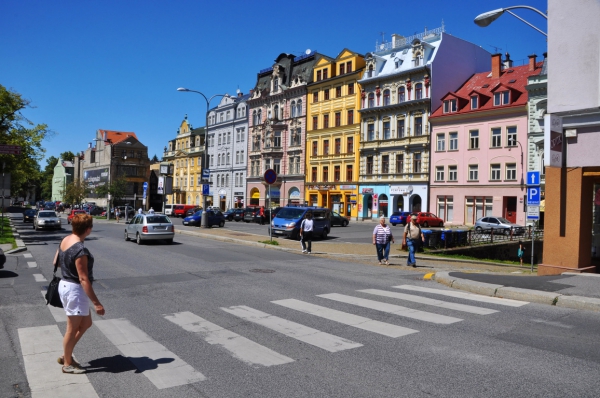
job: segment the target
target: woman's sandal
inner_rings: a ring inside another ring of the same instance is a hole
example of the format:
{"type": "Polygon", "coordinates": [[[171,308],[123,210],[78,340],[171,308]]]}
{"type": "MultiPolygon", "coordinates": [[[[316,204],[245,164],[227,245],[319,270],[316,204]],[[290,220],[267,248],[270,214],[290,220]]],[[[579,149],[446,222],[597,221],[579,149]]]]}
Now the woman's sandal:
{"type": "Polygon", "coordinates": [[[85,369],[83,369],[79,367],[71,365],[67,366],[63,366],[62,368],[62,372],[64,373],[73,374],[82,374],[86,372],[85,369]]]}
{"type": "MultiPolygon", "coordinates": [[[[57,358],[57,362],[61,365],[64,365],[64,356],[63,358],[62,356],[57,358]]],[[[73,357],[72,361],[72,365],[80,368],[81,366],[73,357]]]]}

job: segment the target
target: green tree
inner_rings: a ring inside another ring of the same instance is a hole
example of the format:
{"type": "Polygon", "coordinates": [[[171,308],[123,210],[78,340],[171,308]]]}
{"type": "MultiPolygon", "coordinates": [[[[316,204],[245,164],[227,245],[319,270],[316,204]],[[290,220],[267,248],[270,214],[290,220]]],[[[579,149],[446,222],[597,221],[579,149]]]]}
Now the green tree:
{"type": "Polygon", "coordinates": [[[127,181],[124,176],[118,176],[109,184],[102,186],[97,187],[96,190],[99,196],[106,196],[109,192],[111,195],[111,199],[113,203],[121,201],[126,195],[127,181]]]}
{"type": "Polygon", "coordinates": [[[160,161],[159,160],[156,154],[154,154],[153,158],[151,160],[152,163],[156,163],[160,161]]]}
{"type": "Polygon", "coordinates": [[[68,151],[61,153],[60,156],[59,156],[61,160],[66,161],[73,161],[75,157],[75,154],[71,151],[68,151]]]}
{"type": "Polygon", "coordinates": [[[84,183],[78,180],[75,180],[71,183],[67,184],[63,193],[66,202],[68,203],[77,204],[81,203],[90,191],[90,189],[84,185],[84,183]]]}

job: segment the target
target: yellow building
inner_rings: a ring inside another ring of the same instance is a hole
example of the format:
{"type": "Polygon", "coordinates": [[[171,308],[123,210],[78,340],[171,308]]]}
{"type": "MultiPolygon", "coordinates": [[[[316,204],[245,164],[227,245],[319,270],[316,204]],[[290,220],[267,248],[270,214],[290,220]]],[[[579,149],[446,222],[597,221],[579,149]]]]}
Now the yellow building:
{"type": "Polygon", "coordinates": [[[361,77],[365,64],[364,56],[344,48],[335,59],[321,58],[313,68],[313,83],[308,86],[306,151],[306,169],[305,196],[310,206],[320,206],[329,208],[347,217],[357,217],[358,213],[357,203],[359,163],[360,119],[359,113],[361,88],[357,82],[361,77]]]}
{"type": "Polygon", "coordinates": [[[202,192],[201,173],[202,157],[204,154],[204,141],[205,133],[204,127],[194,129],[187,119],[187,114],[178,129],[176,138],[170,141],[165,149],[163,157],[163,162],[169,162],[172,166],[173,188],[173,195],[167,195],[166,203],[171,204],[188,204],[201,206],[202,200],[202,192]]]}

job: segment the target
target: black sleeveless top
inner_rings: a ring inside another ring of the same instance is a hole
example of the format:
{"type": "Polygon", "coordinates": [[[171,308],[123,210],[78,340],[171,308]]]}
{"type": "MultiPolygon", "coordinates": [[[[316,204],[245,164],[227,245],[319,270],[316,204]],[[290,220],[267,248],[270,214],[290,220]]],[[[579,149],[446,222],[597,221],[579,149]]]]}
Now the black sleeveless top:
{"type": "Polygon", "coordinates": [[[94,258],[89,251],[83,244],[82,242],[77,242],[67,249],[66,251],[62,251],[59,244],[58,263],[61,269],[62,279],[73,283],[80,284],[79,277],[75,263],[76,259],[84,256],[88,256],[88,279],[93,283],[93,272],[94,258]]]}

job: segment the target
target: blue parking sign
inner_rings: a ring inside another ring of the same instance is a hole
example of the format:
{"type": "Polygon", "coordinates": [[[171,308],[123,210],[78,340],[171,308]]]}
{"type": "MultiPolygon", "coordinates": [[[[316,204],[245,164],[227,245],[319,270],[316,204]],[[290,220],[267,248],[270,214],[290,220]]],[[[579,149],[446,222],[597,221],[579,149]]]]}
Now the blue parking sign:
{"type": "Polygon", "coordinates": [[[541,189],[538,185],[534,187],[528,187],[527,190],[527,205],[540,205],[540,193],[541,189]]]}
{"type": "Polygon", "coordinates": [[[210,185],[208,184],[203,184],[202,189],[202,194],[205,195],[209,195],[210,187],[210,185]]]}

